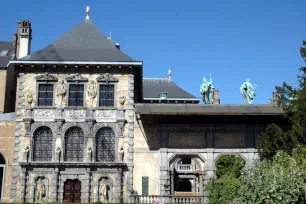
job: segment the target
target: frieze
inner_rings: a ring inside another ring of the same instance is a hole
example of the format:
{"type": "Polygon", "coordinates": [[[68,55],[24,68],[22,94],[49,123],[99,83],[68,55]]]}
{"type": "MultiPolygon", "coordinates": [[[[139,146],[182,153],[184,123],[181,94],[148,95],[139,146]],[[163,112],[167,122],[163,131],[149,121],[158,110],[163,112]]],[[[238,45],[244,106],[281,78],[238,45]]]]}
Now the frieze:
{"type": "Polygon", "coordinates": [[[82,109],[67,109],[66,111],[65,109],[66,119],[71,120],[85,120],[86,115],[86,111],[82,109]]]}
{"type": "Polygon", "coordinates": [[[34,120],[49,121],[50,121],[54,120],[55,116],[55,109],[34,109],[34,120]]]}
{"type": "Polygon", "coordinates": [[[96,120],[100,122],[101,121],[115,121],[116,119],[117,110],[96,110],[95,113],[96,120]]]}

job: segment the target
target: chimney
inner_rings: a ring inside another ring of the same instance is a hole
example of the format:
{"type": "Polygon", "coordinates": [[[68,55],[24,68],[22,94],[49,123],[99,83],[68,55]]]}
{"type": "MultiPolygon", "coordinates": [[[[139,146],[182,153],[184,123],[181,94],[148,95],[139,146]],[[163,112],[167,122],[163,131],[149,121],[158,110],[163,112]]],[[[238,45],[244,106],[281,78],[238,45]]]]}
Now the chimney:
{"type": "Polygon", "coordinates": [[[30,54],[31,43],[32,35],[31,23],[29,20],[25,20],[21,22],[18,22],[18,29],[16,34],[14,34],[14,44],[15,52],[17,59],[23,58],[24,57],[30,54]]]}
{"type": "Polygon", "coordinates": [[[220,104],[219,94],[219,90],[215,90],[214,89],[213,94],[214,99],[213,104],[220,104]]]}
{"type": "Polygon", "coordinates": [[[120,50],[120,44],[119,43],[115,43],[116,48],[120,50]]]}
{"type": "Polygon", "coordinates": [[[272,93],[273,97],[273,103],[274,105],[278,105],[278,96],[277,92],[274,92],[272,93]]]}

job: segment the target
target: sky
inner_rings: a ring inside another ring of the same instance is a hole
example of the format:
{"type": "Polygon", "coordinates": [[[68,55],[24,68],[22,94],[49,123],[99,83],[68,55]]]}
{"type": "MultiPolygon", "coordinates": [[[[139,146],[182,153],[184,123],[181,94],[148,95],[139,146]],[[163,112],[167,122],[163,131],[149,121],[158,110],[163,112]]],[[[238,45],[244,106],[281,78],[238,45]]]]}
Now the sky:
{"type": "Polygon", "coordinates": [[[303,40],[306,40],[306,0],[300,0],[247,0],[187,0],[88,0],[51,0],[17,0],[1,2],[0,35],[0,41],[12,41],[13,35],[17,29],[17,21],[30,20],[32,24],[32,40],[31,53],[48,46],[66,32],[85,19],[85,8],[88,4],[91,8],[90,20],[107,36],[112,32],[112,39],[120,44],[121,50],[136,60],[143,61],[143,74],[145,78],[166,78],[169,68],[172,72],[172,80],[178,85],[195,96],[201,99],[200,88],[204,76],[209,79],[210,72],[212,77],[214,86],[220,93],[221,104],[245,104],[239,89],[241,84],[248,78],[257,86],[254,104],[267,104],[276,86],[281,85],[284,81],[294,86],[298,86],[297,76],[300,67],[306,65],[299,53],[303,40]]]}

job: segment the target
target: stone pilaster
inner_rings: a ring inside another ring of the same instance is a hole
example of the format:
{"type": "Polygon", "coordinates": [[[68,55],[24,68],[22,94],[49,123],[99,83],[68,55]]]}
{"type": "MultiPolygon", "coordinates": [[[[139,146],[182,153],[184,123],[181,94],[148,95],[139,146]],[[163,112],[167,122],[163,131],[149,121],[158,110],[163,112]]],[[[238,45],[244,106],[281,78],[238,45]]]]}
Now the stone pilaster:
{"type": "Polygon", "coordinates": [[[18,165],[19,156],[20,144],[20,140],[22,125],[23,120],[22,116],[22,112],[24,99],[24,92],[23,94],[24,86],[24,73],[19,73],[18,93],[17,98],[17,104],[18,102],[16,113],[16,126],[15,139],[14,148],[13,167],[12,182],[11,187],[10,198],[10,202],[16,202],[20,201],[20,198],[17,192],[17,183],[18,177],[21,172],[21,168],[19,164],[18,165]]]}
{"type": "Polygon", "coordinates": [[[161,148],[160,151],[160,195],[170,195],[170,191],[168,191],[167,186],[167,185],[170,181],[170,176],[168,172],[168,166],[167,155],[168,149],[166,148],[161,148]]]}
{"type": "Polygon", "coordinates": [[[118,169],[118,173],[116,173],[115,184],[114,183],[115,188],[114,191],[115,189],[114,197],[114,201],[115,203],[119,203],[122,202],[122,187],[121,183],[122,179],[122,169],[118,169]]]}
{"type": "Polygon", "coordinates": [[[91,186],[90,181],[91,177],[90,176],[90,169],[88,168],[86,173],[85,174],[84,178],[82,180],[82,186],[81,190],[82,198],[82,202],[87,203],[91,202],[90,201],[90,184],[91,186]]]}
{"type": "Polygon", "coordinates": [[[128,177],[127,181],[128,185],[128,191],[132,191],[133,189],[133,171],[134,163],[133,165],[134,157],[134,112],[134,108],[133,110],[134,102],[134,75],[130,74],[129,77],[129,93],[128,108],[127,106],[128,112],[128,121],[127,119],[128,125],[128,164],[127,162],[128,170],[128,177]]]}
{"type": "Polygon", "coordinates": [[[20,185],[21,192],[20,195],[20,200],[21,202],[25,202],[26,200],[27,191],[26,186],[27,181],[26,168],[22,168],[22,171],[20,177],[21,177],[20,182],[21,180],[20,185]]]}
{"type": "Polygon", "coordinates": [[[49,202],[57,202],[58,200],[58,181],[59,171],[57,167],[52,174],[51,189],[51,198],[50,196],[49,202]]]}

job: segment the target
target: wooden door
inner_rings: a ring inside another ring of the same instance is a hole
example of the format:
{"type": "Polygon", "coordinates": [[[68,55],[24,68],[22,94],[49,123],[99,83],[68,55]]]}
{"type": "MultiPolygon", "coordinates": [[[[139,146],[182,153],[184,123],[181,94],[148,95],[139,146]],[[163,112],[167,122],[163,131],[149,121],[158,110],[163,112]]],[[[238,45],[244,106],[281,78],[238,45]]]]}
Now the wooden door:
{"type": "Polygon", "coordinates": [[[78,180],[67,180],[64,184],[64,202],[81,202],[81,182],[78,180]]]}

